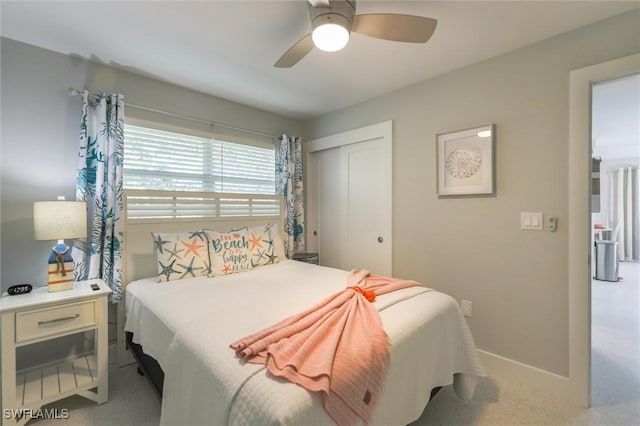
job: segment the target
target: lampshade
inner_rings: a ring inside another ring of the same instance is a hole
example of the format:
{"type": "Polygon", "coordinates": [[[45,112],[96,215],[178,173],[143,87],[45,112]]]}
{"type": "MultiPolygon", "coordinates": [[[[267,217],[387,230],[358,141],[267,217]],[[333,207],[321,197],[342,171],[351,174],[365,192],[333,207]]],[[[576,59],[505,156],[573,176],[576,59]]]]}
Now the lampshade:
{"type": "Polygon", "coordinates": [[[60,240],[78,238],[83,238],[87,236],[87,220],[86,203],[82,201],[43,201],[34,203],[34,238],[37,240],[60,240]]]}
{"type": "Polygon", "coordinates": [[[345,47],[349,39],[349,31],[342,25],[331,23],[327,23],[317,26],[312,33],[312,39],[316,47],[321,50],[328,52],[333,52],[338,51],[345,47]]]}

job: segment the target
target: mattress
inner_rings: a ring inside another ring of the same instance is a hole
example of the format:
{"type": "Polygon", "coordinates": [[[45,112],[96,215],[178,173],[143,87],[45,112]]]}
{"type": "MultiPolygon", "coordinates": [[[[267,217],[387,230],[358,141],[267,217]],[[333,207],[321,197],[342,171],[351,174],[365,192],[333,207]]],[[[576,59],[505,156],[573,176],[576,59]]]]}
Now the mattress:
{"type": "MultiPolygon", "coordinates": [[[[309,425],[334,423],[323,408],[321,396],[268,374],[264,365],[242,363],[229,347],[230,343],[308,308],[345,287],[348,272],[294,261],[285,261],[278,264],[259,267],[247,272],[212,278],[199,277],[158,284],[153,278],[132,282],[126,288],[127,321],[124,329],[133,333],[133,340],[144,348],[145,353],[155,358],[165,372],[161,420],[162,425],[239,425],[254,424],[309,425]]],[[[457,393],[465,402],[472,397],[477,378],[484,375],[471,334],[455,300],[446,294],[424,287],[411,287],[378,297],[374,304],[380,313],[383,325],[391,341],[391,358],[383,392],[373,415],[372,425],[407,424],[419,417],[429,399],[431,388],[452,384],[457,393]]]]}

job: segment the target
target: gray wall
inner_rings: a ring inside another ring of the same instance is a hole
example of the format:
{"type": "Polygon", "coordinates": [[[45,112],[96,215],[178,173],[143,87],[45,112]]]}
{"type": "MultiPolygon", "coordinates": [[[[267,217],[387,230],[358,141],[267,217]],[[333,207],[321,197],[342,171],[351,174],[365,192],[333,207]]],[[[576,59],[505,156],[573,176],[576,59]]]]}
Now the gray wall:
{"type": "Polygon", "coordinates": [[[639,52],[640,14],[636,11],[610,19],[424,82],[362,104],[303,123],[78,58],[58,54],[2,38],[1,53],[2,127],[1,164],[0,283],[3,290],[17,282],[45,283],[44,264],[49,249],[46,243],[33,241],[32,202],[62,194],[72,199],[75,193],[76,151],[81,99],[66,96],[67,87],[121,92],[129,102],[271,133],[305,134],[306,141],[390,119],[394,121],[393,191],[394,275],[418,280],[457,298],[474,301],[474,315],[469,320],[478,348],[564,376],[568,375],[568,273],[567,264],[568,128],[569,70],[639,52]],[[492,121],[497,125],[496,164],[497,192],[495,196],[438,199],[435,194],[435,134],[492,121]],[[560,218],[558,233],[519,231],[520,211],[540,211],[560,218]]]}
{"type": "Polygon", "coordinates": [[[634,11],[411,86],[373,100],[305,122],[306,141],[387,120],[393,120],[393,270],[395,276],[415,279],[455,297],[473,301],[473,317],[468,320],[479,349],[568,377],[568,220],[568,150],[569,70],[640,52],[640,15],[634,11]],[[436,193],[435,134],[487,122],[496,122],[496,196],[437,199],[436,193]],[[520,215],[523,211],[541,211],[559,218],[559,232],[519,231],[520,215]]]}
{"type": "MultiPolygon", "coordinates": [[[[55,200],[57,195],[64,195],[69,200],[75,199],[75,190],[81,98],[67,96],[67,89],[87,87],[92,93],[103,89],[107,93],[117,92],[125,95],[125,102],[277,135],[284,132],[297,135],[302,133],[302,123],[278,115],[186,89],[154,79],[82,59],[56,53],[9,39],[1,38],[1,62],[0,205],[0,286],[3,293],[9,286],[19,283],[30,283],[36,286],[47,285],[46,268],[52,242],[33,240],[33,201],[55,200]]],[[[159,119],[175,124],[202,127],[193,123],[147,113],[125,107],[125,115],[148,120],[159,119]]],[[[72,335],[54,347],[49,347],[49,353],[62,353],[69,348],[83,348],[85,340],[83,335],[72,335]]],[[[30,346],[21,355],[21,362],[31,365],[39,360],[39,350],[30,346]]],[[[111,305],[109,312],[109,339],[115,340],[116,305],[111,305]]]]}
{"type": "MultiPolygon", "coordinates": [[[[32,202],[42,200],[55,200],[57,195],[65,195],[67,199],[75,199],[75,186],[81,98],[66,95],[66,89],[87,87],[92,92],[99,91],[124,93],[126,102],[277,135],[283,133],[302,134],[302,124],[298,121],[159,81],[82,59],[56,53],[2,37],[1,44],[1,137],[0,280],[2,291],[14,284],[25,282],[38,286],[46,284],[46,265],[51,243],[33,240],[33,225],[32,202]]],[[[125,107],[125,114],[149,119],[149,116],[125,107]]]]}

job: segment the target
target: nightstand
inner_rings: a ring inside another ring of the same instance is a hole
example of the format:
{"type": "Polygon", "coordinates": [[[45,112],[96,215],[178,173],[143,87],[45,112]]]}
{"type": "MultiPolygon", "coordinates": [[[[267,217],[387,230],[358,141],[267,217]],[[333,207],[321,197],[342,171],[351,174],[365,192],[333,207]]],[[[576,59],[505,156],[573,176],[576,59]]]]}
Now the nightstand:
{"type": "Polygon", "coordinates": [[[27,423],[31,413],[35,412],[44,405],[72,395],[77,394],[102,404],[108,401],[108,347],[107,300],[111,291],[102,280],[75,282],[72,290],[49,293],[47,286],[36,288],[29,294],[0,297],[2,396],[2,424],[15,425],[27,423]],[[16,372],[16,349],[20,347],[92,330],[95,334],[93,352],[63,359],[57,359],[16,372]],[[99,290],[91,290],[91,284],[98,284],[99,290]],[[25,413],[21,419],[15,419],[16,413],[25,413]]]}
{"type": "Polygon", "coordinates": [[[319,263],[319,257],[318,253],[297,253],[292,256],[293,261],[294,260],[300,261],[302,262],[314,264],[318,265],[319,263]]]}

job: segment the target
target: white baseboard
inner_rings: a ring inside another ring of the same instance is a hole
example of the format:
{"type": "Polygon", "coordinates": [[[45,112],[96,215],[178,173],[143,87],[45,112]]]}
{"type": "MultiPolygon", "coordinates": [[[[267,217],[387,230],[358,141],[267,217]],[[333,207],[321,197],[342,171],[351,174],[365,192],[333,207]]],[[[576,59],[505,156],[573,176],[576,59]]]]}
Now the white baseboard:
{"type": "Polygon", "coordinates": [[[489,376],[498,376],[507,380],[524,384],[535,388],[554,396],[569,400],[574,400],[570,387],[570,382],[569,378],[516,361],[488,352],[482,350],[478,350],[482,362],[489,376]]]}

